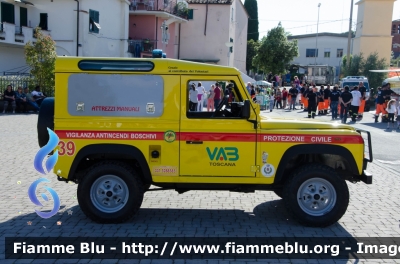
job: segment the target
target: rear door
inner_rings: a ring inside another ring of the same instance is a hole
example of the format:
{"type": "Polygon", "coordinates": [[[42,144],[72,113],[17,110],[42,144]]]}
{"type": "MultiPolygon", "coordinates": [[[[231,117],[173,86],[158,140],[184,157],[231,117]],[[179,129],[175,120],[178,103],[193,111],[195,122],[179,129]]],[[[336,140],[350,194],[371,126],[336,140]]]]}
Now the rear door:
{"type": "Polygon", "coordinates": [[[244,88],[237,77],[217,77],[181,76],[181,112],[180,135],[180,176],[205,176],[228,177],[255,177],[255,173],[253,170],[255,163],[256,143],[256,129],[254,129],[254,125],[245,119],[241,118],[237,106],[246,99],[241,95],[246,94],[244,88]],[[232,83],[234,87],[228,100],[232,103],[227,105],[225,114],[221,117],[221,112],[211,111],[207,111],[207,106],[208,100],[206,95],[204,106],[200,112],[189,111],[189,87],[193,82],[199,90],[198,82],[206,91],[210,91],[211,85],[217,82],[224,86],[232,83]]]}

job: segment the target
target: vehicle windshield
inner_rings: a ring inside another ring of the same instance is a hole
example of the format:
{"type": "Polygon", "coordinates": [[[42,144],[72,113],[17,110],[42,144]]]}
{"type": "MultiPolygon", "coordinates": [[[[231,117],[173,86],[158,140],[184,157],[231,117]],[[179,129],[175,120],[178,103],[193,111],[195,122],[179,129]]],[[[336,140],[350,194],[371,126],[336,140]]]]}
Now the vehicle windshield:
{"type": "MultiPolygon", "coordinates": [[[[349,82],[345,81],[344,83],[343,81],[342,87],[349,86],[350,90],[351,89],[355,86],[359,86],[359,82],[349,82]]],[[[363,82],[364,86],[365,87],[366,87],[368,93],[369,89],[369,83],[367,82],[363,82]]]]}

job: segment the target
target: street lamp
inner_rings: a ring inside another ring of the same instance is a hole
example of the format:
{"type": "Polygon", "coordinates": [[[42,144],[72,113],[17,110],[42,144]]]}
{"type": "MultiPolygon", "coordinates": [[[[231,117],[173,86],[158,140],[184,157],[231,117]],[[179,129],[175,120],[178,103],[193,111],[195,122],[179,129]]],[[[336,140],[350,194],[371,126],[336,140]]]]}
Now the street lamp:
{"type": "Polygon", "coordinates": [[[316,47],[314,55],[315,56],[315,60],[313,74],[313,79],[315,85],[316,83],[315,79],[316,63],[317,58],[318,50],[317,52],[318,42],[318,33],[319,19],[319,15],[321,3],[319,3],[318,6],[318,15],[317,26],[316,43],[316,47]]]}

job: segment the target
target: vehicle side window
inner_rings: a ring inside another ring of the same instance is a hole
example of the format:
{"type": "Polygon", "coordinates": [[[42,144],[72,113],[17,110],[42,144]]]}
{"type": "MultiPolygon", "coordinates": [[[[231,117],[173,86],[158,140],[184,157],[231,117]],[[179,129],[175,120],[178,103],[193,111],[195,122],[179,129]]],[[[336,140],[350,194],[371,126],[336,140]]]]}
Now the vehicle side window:
{"type": "Polygon", "coordinates": [[[143,117],[152,118],[162,116],[164,111],[164,81],[163,77],[159,75],[109,74],[71,74],[68,79],[68,112],[72,116],[95,116],[118,117],[143,117]]]}
{"type": "Polygon", "coordinates": [[[236,83],[232,80],[214,81],[190,80],[187,84],[187,118],[232,118],[240,119],[242,115],[242,108],[244,104],[244,100],[240,92],[236,83]]]}

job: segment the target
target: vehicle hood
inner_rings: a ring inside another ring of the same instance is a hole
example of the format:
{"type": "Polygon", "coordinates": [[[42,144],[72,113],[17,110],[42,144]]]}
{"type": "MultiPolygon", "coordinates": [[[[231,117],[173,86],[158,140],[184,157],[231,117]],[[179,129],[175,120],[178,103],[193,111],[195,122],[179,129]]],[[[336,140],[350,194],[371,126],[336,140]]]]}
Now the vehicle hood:
{"type": "Polygon", "coordinates": [[[280,118],[276,117],[272,118],[266,117],[261,116],[260,124],[260,128],[264,130],[279,129],[311,129],[309,130],[318,129],[343,129],[355,131],[355,129],[351,126],[339,123],[339,121],[335,122],[329,122],[299,118],[280,118]]]}

